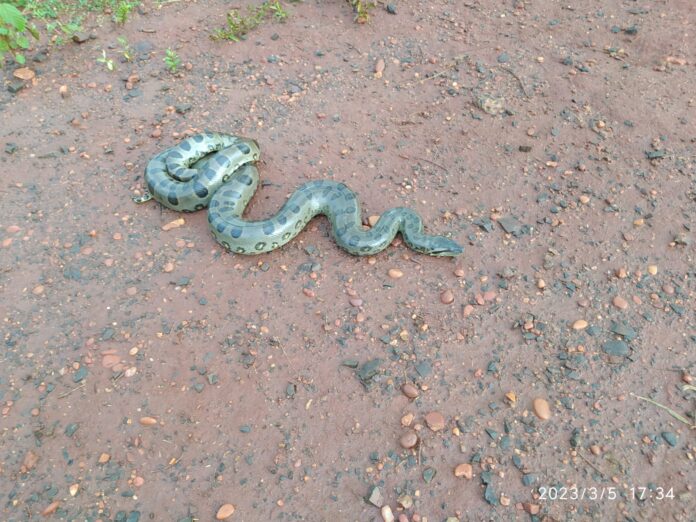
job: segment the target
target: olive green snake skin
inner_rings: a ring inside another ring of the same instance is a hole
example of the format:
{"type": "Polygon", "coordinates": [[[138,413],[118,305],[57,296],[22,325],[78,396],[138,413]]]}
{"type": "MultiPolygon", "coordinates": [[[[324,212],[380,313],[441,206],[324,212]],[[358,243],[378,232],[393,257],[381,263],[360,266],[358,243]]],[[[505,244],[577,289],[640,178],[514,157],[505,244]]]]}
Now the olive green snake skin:
{"type": "Polygon", "coordinates": [[[267,220],[247,221],[242,218],[243,211],[258,187],[259,175],[254,165],[260,154],[258,145],[254,140],[220,133],[206,132],[188,138],[154,157],[147,165],[144,176],[149,193],[133,198],[138,204],[153,199],[171,209],[184,212],[193,212],[208,207],[208,222],[216,240],[229,251],[242,254],[259,254],[279,248],[294,238],[315,215],[323,214],[329,218],[334,239],[340,247],[353,255],[369,255],[383,251],[400,231],[406,245],[416,251],[433,256],[455,256],[463,252],[462,247],[445,236],[424,235],[422,220],[413,210],[401,207],[391,209],[383,213],[373,228],[364,231],[360,217],[360,208],[356,195],[344,184],[328,180],[311,181],[301,186],[290,196],[277,214],[267,220]]]}

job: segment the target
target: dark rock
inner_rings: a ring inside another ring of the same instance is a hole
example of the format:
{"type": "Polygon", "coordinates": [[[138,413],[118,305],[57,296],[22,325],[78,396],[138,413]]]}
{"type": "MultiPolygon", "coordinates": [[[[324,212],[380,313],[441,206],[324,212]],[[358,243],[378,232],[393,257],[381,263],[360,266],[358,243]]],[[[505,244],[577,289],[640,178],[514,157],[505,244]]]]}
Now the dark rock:
{"type": "Polygon", "coordinates": [[[358,378],[365,384],[366,384],[374,377],[379,373],[379,368],[382,364],[384,360],[377,358],[364,363],[357,373],[358,378]]]}
{"type": "Polygon", "coordinates": [[[25,83],[21,80],[11,80],[7,86],[7,89],[10,93],[15,94],[21,90],[25,87],[25,83]]]}
{"type": "Polygon", "coordinates": [[[387,3],[386,9],[389,14],[396,15],[397,13],[397,9],[395,4],[391,3],[389,3],[388,5],[387,3]]]}
{"type": "Polygon", "coordinates": [[[143,41],[133,43],[133,50],[137,53],[150,53],[156,47],[146,40],[141,40],[143,41]]]}
{"type": "Polygon", "coordinates": [[[185,114],[191,110],[192,106],[190,103],[181,103],[183,104],[179,104],[175,105],[175,109],[178,114],[185,114]]]}
{"type": "Polygon", "coordinates": [[[522,478],[522,481],[525,486],[530,486],[534,485],[537,481],[537,477],[535,474],[529,473],[528,474],[524,474],[522,478]]]}
{"type": "Polygon", "coordinates": [[[678,441],[677,436],[672,432],[662,432],[661,435],[664,440],[672,447],[676,446],[678,441]]]}
{"type": "Polygon", "coordinates": [[[15,153],[18,149],[18,145],[14,143],[10,142],[7,142],[5,146],[4,150],[6,154],[11,154],[15,153]]]}
{"type": "Polygon", "coordinates": [[[88,371],[86,366],[81,366],[73,376],[73,382],[78,383],[82,381],[87,376],[88,372],[88,371]]]}
{"type": "Polygon", "coordinates": [[[42,49],[37,52],[32,58],[35,63],[41,63],[45,62],[48,58],[48,50],[44,49],[42,49]]]}
{"type": "Polygon", "coordinates": [[[473,224],[477,225],[478,226],[483,230],[486,232],[491,232],[493,229],[493,224],[492,222],[489,218],[485,217],[483,218],[477,218],[473,220],[473,224]]]}
{"type": "Polygon", "coordinates": [[[81,44],[89,40],[90,39],[90,35],[85,32],[79,31],[75,33],[74,33],[72,37],[72,40],[76,43],[81,44]]]}
{"type": "Polygon", "coordinates": [[[637,334],[635,330],[630,326],[625,324],[621,324],[616,322],[612,322],[610,329],[611,332],[621,336],[627,341],[629,342],[636,338],[637,334]]]}
{"type": "Polygon", "coordinates": [[[140,41],[133,44],[133,49],[139,61],[149,60],[150,54],[154,49],[154,45],[150,41],[144,40],[145,41],[140,41]]]}
{"type": "Polygon", "coordinates": [[[612,340],[605,343],[602,348],[603,348],[604,352],[612,356],[620,357],[624,357],[629,354],[630,350],[626,342],[619,340],[612,340]]]}
{"type": "Polygon", "coordinates": [[[504,216],[497,220],[506,233],[512,234],[513,236],[517,237],[521,235],[525,232],[525,228],[523,224],[514,216],[508,215],[509,216],[504,216]]]}
{"type": "Polygon", "coordinates": [[[424,469],[423,473],[423,477],[424,481],[428,484],[432,481],[436,474],[437,473],[435,469],[431,467],[428,467],[424,469]]]}
{"type": "Polygon", "coordinates": [[[488,484],[485,489],[484,494],[484,498],[490,505],[497,506],[498,504],[498,496],[492,484],[488,484]]]}
{"type": "Polygon", "coordinates": [[[415,367],[416,370],[421,377],[426,377],[432,373],[432,366],[430,362],[426,360],[418,363],[415,367]]]}

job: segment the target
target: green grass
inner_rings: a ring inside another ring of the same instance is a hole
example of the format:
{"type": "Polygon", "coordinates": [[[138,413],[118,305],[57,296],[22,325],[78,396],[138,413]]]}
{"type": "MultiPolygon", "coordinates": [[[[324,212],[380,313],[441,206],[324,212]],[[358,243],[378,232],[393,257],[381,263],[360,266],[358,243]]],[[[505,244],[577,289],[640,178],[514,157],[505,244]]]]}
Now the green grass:
{"type": "Polygon", "coordinates": [[[165,56],[163,60],[167,68],[172,74],[176,73],[178,69],[181,64],[181,59],[175,51],[168,47],[165,52],[165,56]]]}
{"type": "Polygon", "coordinates": [[[355,19],[354,19],[356,23],[363,24],[369,21],[369,11],[375,7],[375,3],[371,1],[367,0],[346,0],[353,8],[355,15],[355,19]]]}
{"type": "Polygon", "coordinates": [[[121,25],[125,24],[131,11],[135,8],[137,4],[123,0],[117,4],[113,13],[113,18],[114,22],[121,25]]]}
{"type": "Polygon", "coordinates": [[[0,3],[0,69],[4,64],[5,55],[9,53],[13,56],[14,60],[19,64],[25,64],[24,50],[29,48],[29,41],[27,33],[33,37],[38,39],[38,33],[33,25],[28,25],[25,16],[13,5],[6,3],[0,3]]]}
{"type": "Polygon", "coordinates": [[[273,18],[276,22],[284,22],[288,15],[281,3],[277,0],[272,1],[266,1],[259,5],[255,6],[249,6],[245,14],[239,9],[233,9],[227,15],[227,22],[225,27],[216,30],[212,33],[211,37],[216,40],[223,39],[237,42],[244,38],[249,32],[257,27],[263,22],[269,18],[273,18]]]}
{"type": "Polygon", "coordinates": [[[60,18],[73,16],[79,13],[90,12],[102,12],[108,8],[115,12],[122,0],[10,0],[10,3],[14,5],[28,16],[41,21],[55,20],[60,18]]]}

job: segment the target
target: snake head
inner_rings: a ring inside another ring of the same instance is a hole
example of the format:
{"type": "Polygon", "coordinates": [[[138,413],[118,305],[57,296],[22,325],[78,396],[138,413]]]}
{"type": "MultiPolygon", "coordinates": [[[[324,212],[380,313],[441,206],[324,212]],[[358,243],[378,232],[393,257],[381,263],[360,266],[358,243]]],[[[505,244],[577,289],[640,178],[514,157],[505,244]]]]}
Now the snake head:
{"type": "Polygon", "coordinates": [[[431,256],[444,257],[454,257],[460,255],[465,250],[459,244],[447,238],[441,237],[437,241],[426,253],[431,256]]]}

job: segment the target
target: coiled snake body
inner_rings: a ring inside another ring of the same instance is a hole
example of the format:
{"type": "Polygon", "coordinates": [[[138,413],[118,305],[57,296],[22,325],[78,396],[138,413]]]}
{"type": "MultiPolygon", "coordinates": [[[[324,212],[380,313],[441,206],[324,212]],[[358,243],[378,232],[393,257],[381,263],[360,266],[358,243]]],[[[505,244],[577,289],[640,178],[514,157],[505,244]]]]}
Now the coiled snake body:
{"type": "Polygon", "coordinates": [[[154,199],[166,207],[183,212],[191,212],[208,207],[208,221],[215,237],[227,250],[242,254],[258,254],[276,249],[293,239],[315,215],[323,214],[329,218],[335,240],[341,248],[354,255],[371,255],[386,249],[399,231],[408,246],[416,251],[435,256],[456,256],[463,251],[462,247],[445,236],[424,235],[422,221],[419,215],[410,209],[401,207],[385,211],[373,228],[365,231],[361,225],[359,204],[355,194],[344,184],[327,180],[311,181],[298,188],[288,199],[276,215],[262,221],[247,221],[241,218],[244,209],[258,187],[259,175],[254,163],[259,159],[259,146],[254,140],[220,133],[206,132],[191,137],[155,156],[146,166],[145,179],[149,193],[132,199],[139,203],[154,199]]]}

